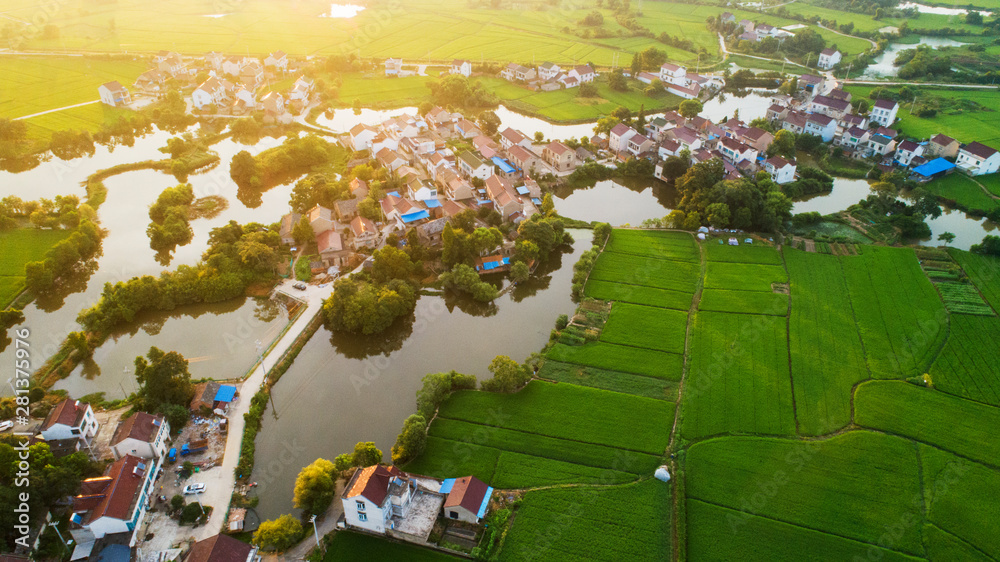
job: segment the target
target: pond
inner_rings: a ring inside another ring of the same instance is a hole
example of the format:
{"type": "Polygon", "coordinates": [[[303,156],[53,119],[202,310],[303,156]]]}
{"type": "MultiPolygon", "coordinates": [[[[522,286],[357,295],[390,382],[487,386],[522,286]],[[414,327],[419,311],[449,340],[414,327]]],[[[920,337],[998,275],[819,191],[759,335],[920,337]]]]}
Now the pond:
{"type": "Polygon", "coordinates": [[[415,412],[415,395],[425,374],[450,370],[488,378],[487,364],[497,355],[507,355],[519,362],[543,347],[558,314],[572,314],[575,306],[570,297],[572,266],[591,243],[591,231],[572,230],[575,241],[570,252],[555,255],[531,279],[490,306],[449,295],[420,297],[413,320],[399,322],[385,335],[367,339],[334,334],[322,327],[303,348],[296,360],[273,388],[274,411],[269,405],[256,446],[257,463],[251,479],[258,483],[258,512],[263,520],[291,512],[294,482],[300,469],[318,458],[330,459],[353,448],[357,441],[374,441],[387,457],[405,418],[415,412]]]}
{"type": "Polygon", "coordinates": [[[900,67],[894,66],[894,61],[899,52],[910,49],[915,49],[919,45],[927,45],[935,49],[942,47],[955,47],[964,45],[965,44],[947,38],[920,36],[918,43],[890,43],[884,52],[875,58],[874,62],[867,68],[862,76],[866,78],[872,78],[893,77],[897,75],[900,67]]]}
{"type": "Polygon", "coordinates": [[[704,103],[704,107],[700,115],[716,123],[732,117],[738,109],[740,119],[746,123],[758,118],[763,118],[771,104],[770,100],[772,94],[766,91],[751,90],[741,95],[721,93],[704,103]]]}
{"type": "Polygon", "coordinates": [[[842,211],[866,198],[871,191],[867,180],[859,179],[834,178],[833,190],[828,193],[822,193],[803,197],[794,201],[792,210],[793,214],[809,212],[818,212],[822,214],[829,214],[842,211]]]}
{"type": "Polygon", "coordinates": [[[980,243],[986,234],[997,234],[998,225],[983,218],[973,217],[962,211],[942,205],[943,214],[935,219],[926,220],[932,231],[932,237],[918,242],[922,245],[931,246],[939,246],[944,244],[937,237],[944,232],[951,232],[957,236],[950,246],[965,250],[969,250],[972,245],[980,243]]]}
{"type": "Polygon", "coordinates": [[[635,182],[623,180],[608,180],[596,182],[595,186],[574,188],[563,186],[556,189],[554,193],[555,208],[560,215],[578,220],[607,222],[613,226],[621,226],[627,224],[637,226],[647,219],[661,219],[669,213],[677,201],[677,194],[673,187],[662,181],[650,180],[635,182]]]}
{"type": "MultiPolygon", "coordinates": [[[[930,6],[918,3],[910,2],[907,2],[898,4],[897,8],[901,10],[914,9],[921,13],[952,16],[965,16],[970,10],[966,8],[953,8],[937,6],[930,6]]],[[[988,11],[976,10],[985,17],[989,17],[993,14],[988,11]]]]}

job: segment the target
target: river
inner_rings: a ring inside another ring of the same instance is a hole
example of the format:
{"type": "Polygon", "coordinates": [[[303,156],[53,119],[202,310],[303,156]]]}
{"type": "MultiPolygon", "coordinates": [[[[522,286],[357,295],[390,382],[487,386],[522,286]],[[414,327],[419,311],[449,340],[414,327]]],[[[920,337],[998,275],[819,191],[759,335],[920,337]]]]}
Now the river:
{"type": "Polygon", "coordinates": [[[543,348],[558,314],[572,314],[575,306],[570,297],[571,268],[583,251],[590,247],[591,231],[571,230],[575,240],[571,252],[556,254],[533,278],[490,306],[454,296],[422,296],[418,301],[413,322],[399,322],[387,334],[370,339],[333,334],[323,327],[309,340],[293,364],[273,388],[274,411],[268,408],[256,446],[256,466],[251,480],[258,482],[258,513],[264,520],[292,511],[292,491],[299,470],[319,457],[329,459],[352,450],[356,441],[374,441],[387,457],[405,418],[416,411],[415,395],[425,374],[450,370],[489,378],[487,367],[494,356],[504,354],[518,361],[543,348]]]}

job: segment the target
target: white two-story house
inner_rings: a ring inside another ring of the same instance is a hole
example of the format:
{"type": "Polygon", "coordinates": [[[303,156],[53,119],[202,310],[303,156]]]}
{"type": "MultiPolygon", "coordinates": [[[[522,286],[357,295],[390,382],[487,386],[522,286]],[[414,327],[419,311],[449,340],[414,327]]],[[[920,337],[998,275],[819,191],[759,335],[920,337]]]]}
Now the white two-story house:
{"type": "Polygon", "coordinates": [[[111,446],[114,457],[118,459],[127,455],[131,455],[152,461],[154,465],[158,464],[166,454],[170,431],[170,425],[163,416],[156,416],[143,412],[137,412],[120,422],[111,440],[111,446]]]}
{"type": "Polygon", "coordinates": [[[970,175],[981,175],[995,173],[1000,169],[1000,152],[993,148],[982,144],[978,142],[972,142],[959,149],[956,164],[961,170],[970,175]]]}
{"type": "Polygon", "coordinates": [[[411,501],[417,489],[417,482],[394,466],[390,467],[376,465],[358,469],[346,486],[341,498],[343,506],[346,525],[383,534],[392,528],[392,517],[405,517],[409,509],[411,501]]]}
{"type": "Polygon", "coordinates": [[[74,498],[70,520],[70,532],[80,546],[90,543],[109,534],[131,533],[130,547],[135,544],[134,530],[140,526],[148,508],[153,492],[156,470],[155,465],[135,456],[127,455],[110,464],[103,476],[84,480],[81,484],[80,493],[74,498]]]}
{"type": "Polygon", "coordinates": [[[869,118],[871,122],[887,127],[891,127],[896,118],[899,106],[895,101],[881,99],[876,101],[870,111],[869,118]]]}
{"type": "Polygon", "coordinates": [[[609,133],[609,149],[616,154],[623,151],[627,148],[627,141],[632,137],[639,134],[638,132],[624,124],[620,123],[612,128],[609,133]]]}
{"type": "Polygon", "coordinates": [[[76,400],[68,399],[56,405],[50,412],[41,426],[41,436],[46,441],[77,440],[77,450],[80,442],[86,445],[90,445],[92,438],[97,435],[98,425],[95,415],[90,405],[76,400]]]}
{"type": "Polygon", "coordinates": [[[841,62],[842,58],[842,54],[837,49],[827,48],[822,50],[819,56],[817,67],[823,69],[828,69],[832,68],[841,62]]]}
{"type": "Polygon", "coordinates": [[[794,177],[796,169],[795,163],[787,160],[779,156],[774,156],[764,161],[764,168],[771,177],[774,182],[778,184],[786,184],[794,181],[794,177]]]}

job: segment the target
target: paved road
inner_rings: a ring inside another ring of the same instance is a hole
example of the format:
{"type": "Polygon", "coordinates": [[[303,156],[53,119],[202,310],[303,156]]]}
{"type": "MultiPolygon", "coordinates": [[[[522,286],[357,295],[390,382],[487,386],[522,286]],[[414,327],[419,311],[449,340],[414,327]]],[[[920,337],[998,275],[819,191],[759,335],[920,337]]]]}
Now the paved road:
{"type": "Polygon", "coordinates": [[[13,118],[13,120],[21,120],[35,117],[47,114],[61,111],[74,108],[79,107],[100,103],[100,99],[87,102],[81,103],[44,111],[24,116],[13,118]]]}
{"type": "MultiPolygon", "coordinates": [[[[207,491],[199,497],[202,504],[213,506],[215,509],[208,523],[196,529],[195,537],[199,540],[212,536],[220,531],[230,500],[235,488],[235,469],[237,465],[245,423],[244,414],[248,412],[251,398],[264,383],[264,371],[258,366],[244,382],[241,389],[239,401],[230,407],[229,418],[230,427],[226,444],[225,455],[222,464],[200,473],[197,479],[207,485],[207,491]]],[[[266,354],[263,361],[264,365],[269,368],[280,358],[321,309],[323,300],[333,293],[333,284],[327,284],[325,288],[310,284],[305,292],[292,288],[293,280],[285,280],[278,286],[277,290],[305,301],[307,305],[306,309],[284,335],[266,354]]]]}
{"type": "Polygon", "coordinates": [[[288,562],[304,560],[309,553],[316,547],[316,537],[317,531],[320,539],[335,530],[336,522],[343,513],[343,505],[339,498],[343,492],[343,482],[338,479],[337,486],[333,502],[324,515],[317,521],[316,530],[312,529],[310,524],[307,528],[308,534],[303,540],[286,552],[279,554],[262,554],[262,562],[288,562]]]}

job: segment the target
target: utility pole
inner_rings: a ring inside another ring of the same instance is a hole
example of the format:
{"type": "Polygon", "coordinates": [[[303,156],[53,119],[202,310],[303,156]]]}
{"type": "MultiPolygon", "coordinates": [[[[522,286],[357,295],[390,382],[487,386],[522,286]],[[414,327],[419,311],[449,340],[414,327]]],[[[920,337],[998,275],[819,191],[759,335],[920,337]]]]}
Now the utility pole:
{"type": "MultiPolygon", "coordinates": [[[[262,384],[266,384],[267,380],[267,371],[264,365],[264,351],[260,340],[255,340],[255,347],[259,355],[259,360],[264,378],[262,384]]],[[[276,421],[278,418],[276,408],[273,401],[273,387],[269,390],[268,394],[272,410],[272,415],[276,421]]]]}
{"type": "Polygon", "coordinates": [[[313,525],[315,538],[318,548],[324,550],[320,542],[316,520],[316,515],[310,515],[310,521],[313,525]]]}

